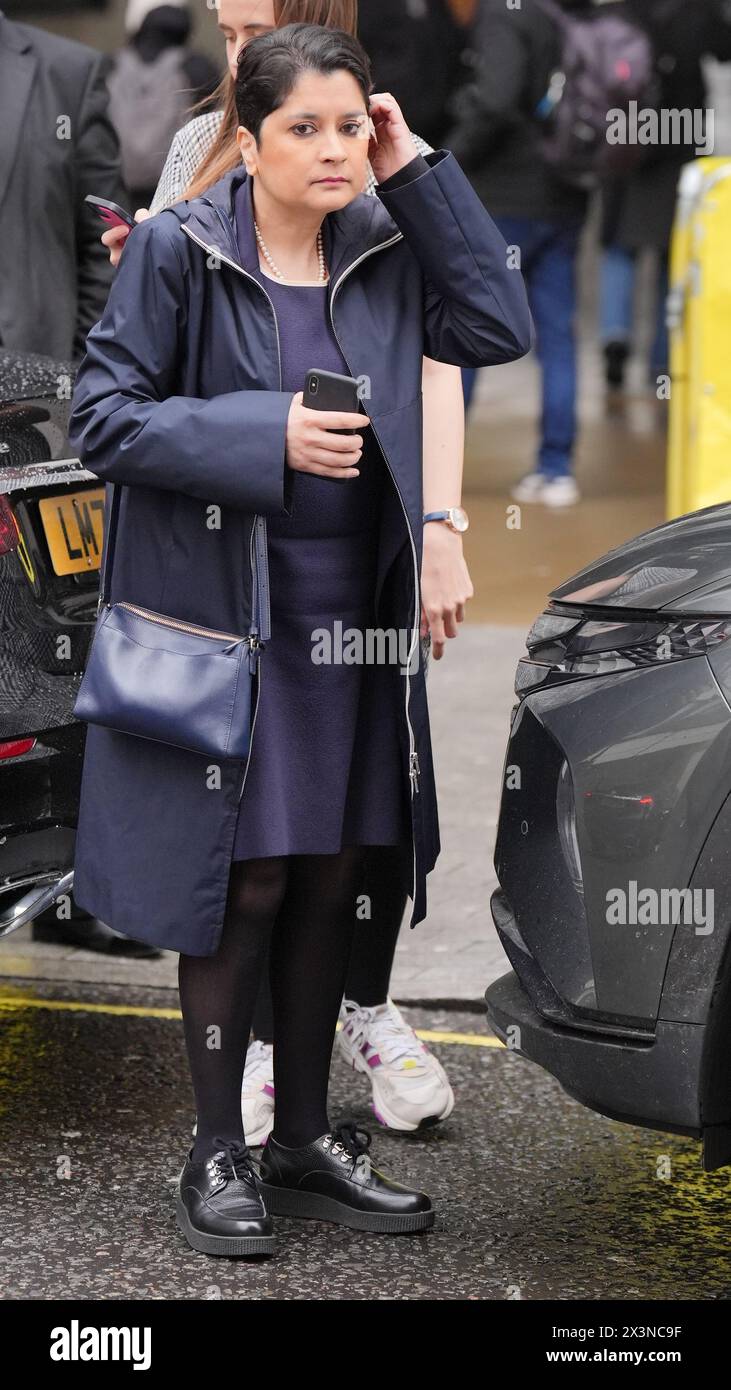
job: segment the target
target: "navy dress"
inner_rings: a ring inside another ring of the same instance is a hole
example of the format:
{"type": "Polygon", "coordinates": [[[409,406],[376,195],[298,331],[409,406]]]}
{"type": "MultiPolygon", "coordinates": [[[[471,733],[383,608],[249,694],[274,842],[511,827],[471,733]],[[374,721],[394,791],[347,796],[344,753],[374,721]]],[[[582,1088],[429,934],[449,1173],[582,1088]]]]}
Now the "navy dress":
{"type": "MultiPolygon", "coordinates": [[[[365,425],[359,477],[340,480],[294,471],[292,515],[267,517],[271,603],[271,638],[260,659],[260,694],[245,789],[240,805],[232,856],[234,860],[294,854],[332,854],[349,845],[392,845],[409,842],[411,832],[398,732],[399,702],[404,696],[399,663],[313,663],[313,633],[325,628],[338,651],[338,630],[376,628],[374,605],[379,518],[383,487],[392,486],[381,451],[365,425]]],[[[303,391],[307,371],[316,368],[350,375],[330,327],[326,285],[297,285],[276,281],[259,271],[258,276],[273,301],[279,327],[283,391],[303,391]]]]}

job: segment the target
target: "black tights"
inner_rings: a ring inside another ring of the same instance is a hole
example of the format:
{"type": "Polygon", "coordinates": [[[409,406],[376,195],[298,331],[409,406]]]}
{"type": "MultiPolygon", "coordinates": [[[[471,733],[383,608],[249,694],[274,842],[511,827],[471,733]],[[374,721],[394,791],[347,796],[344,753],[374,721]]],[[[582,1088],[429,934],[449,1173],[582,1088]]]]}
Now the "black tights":
{"type": "Polygon", "coordinates": [[[197,1110],[196,1158],[209,1152],[214,1137],[242,1141],[241,1085],[256,997],[268,953],[273,1016],[274,1076],[277,1099],[274,1139],[292,1148],[304,1145],[328,1130],[327,1095],[331,1054],[356,923],[357,897],[362,891],[365,850],[349,846],[335,855],[304,855],[233,862],[231,868],[227,906],[218,951],[212,956],[179,955],[179,985],[185,1037],[197,1110]]]}
{"type": "MultiPolygon", "coordinates": [[[[371,903],[370,917],[360,918],[356,921],[351,955],[344,992],[347,997],[365,1006],[382,1004],[387,998],[395,951],[405,907],[406,891],[404,876],[410,869],[411,845],[405,847],[373,846],[366,851],[362,891],[369,895],[371,903]]],[[[268,970],[262,969],[253,1018],[253,1033],[256,1038],[269,1044],[274,1040],[273,1004],[268,970]]]]}

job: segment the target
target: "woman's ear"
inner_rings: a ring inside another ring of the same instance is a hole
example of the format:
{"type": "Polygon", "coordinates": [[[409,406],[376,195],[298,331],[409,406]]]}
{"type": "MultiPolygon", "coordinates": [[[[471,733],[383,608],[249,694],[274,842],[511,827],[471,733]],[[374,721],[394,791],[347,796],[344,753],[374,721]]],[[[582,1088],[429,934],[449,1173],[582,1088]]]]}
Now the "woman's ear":
{"type": "Polygon", "coordinates": [[[243,162],[249,175],[256,174],[257,170],[256,159],[256,153],[257,149],[256,142],[251,132],[246,127],[238,126],[236,134],[236,140],[241,156],[243,162]]]}

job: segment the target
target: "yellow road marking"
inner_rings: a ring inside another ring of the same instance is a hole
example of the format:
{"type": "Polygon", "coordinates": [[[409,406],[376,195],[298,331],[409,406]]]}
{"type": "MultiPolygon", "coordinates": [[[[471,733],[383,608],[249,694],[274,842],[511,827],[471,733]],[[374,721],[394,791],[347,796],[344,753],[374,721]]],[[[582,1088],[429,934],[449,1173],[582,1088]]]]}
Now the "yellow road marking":
{"type": "Polygon", "coordinates": [[[181,1020],[181,1010],[169,1008],[157,1008],[126,1005],[117,1005],[109,1003],[94,1003],[82,1001],[52,1000],[19,995],[15,996],[2,993],[0,997],[0,1012],[21,1010],[33,1008],[127,1016],[132,1016],[181,1020]]]}
{"type": "MultiPolygon", "coordinates": [[[[173,1020],[182,1020],[181,1010],[172,1008],[148,1007],[107,1003],[95,1003],[73,1000],[53,1000],[2,992],[0,996],[0,1012],[9,1012],[35,1008],[60,1011],[66,1011],[173,1020]]],[[[452,1032],[423,1029],[415,1029],[417,1035],[422,1041],[468,1046],[504,1048],[504,1044],[497,1038],[491,1035],[452,1032]]]]}
{"type": "Polygon", "coordinates": [[[420,1039],[427,1042],[439,1042],[472,1046],[493,1047],[504,1048],[504,1044],[496,1037],[492,1035],[474,1034],[466,1034],[423,1029],[416,1029],[415,1032],[420,1039]]]}

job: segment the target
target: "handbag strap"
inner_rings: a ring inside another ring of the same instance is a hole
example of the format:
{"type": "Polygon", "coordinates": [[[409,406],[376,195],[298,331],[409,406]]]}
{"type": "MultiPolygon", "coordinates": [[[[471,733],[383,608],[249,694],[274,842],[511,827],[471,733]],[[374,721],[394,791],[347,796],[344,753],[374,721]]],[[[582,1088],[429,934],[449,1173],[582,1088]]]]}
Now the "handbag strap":
{"type": "Polygon", "coordinates": [[[98,612],[107,601],[109,594],[114,553],[119,514],[121,488],[119,484],[111,483],[112,495],[103,564],[100,586],[98,605],[98,612]]]}
{"type": "MultiPolygon", "coordinates": [[[[121,495],[121,484],[111,483],[112,493],[106,539],[106,544],[103,549],[103,562],[97,609],[97,616],[108,600],[109,596],[117,533],[121,495]]],[[[268,607],[268,587],[266,583],[266,554],[261,556],[262,564],[261,576],[258,555],[255,567],[252,600],[257,619],[257,631],[266,640],[269,636],[268,607]],[[261,629],[264,618],[265,628],[261,629]]]]}

